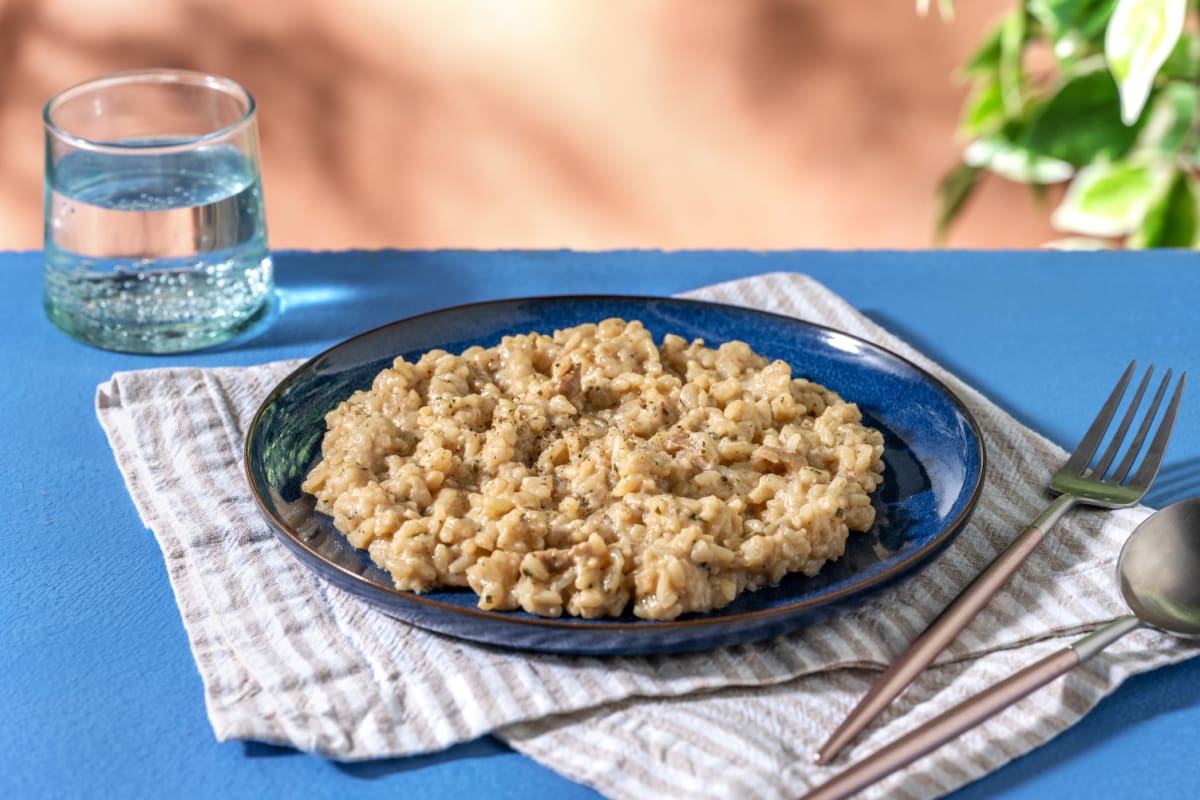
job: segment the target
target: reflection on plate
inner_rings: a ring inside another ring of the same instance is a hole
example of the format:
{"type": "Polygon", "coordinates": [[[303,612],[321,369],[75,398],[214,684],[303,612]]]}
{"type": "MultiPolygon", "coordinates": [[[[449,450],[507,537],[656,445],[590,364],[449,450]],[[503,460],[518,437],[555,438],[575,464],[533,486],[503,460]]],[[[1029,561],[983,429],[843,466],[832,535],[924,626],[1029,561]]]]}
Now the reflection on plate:
{"type": "Polygon", "coordinates": [[[956,397],[930,375],[896,355],[844,333],[770,313],[696,301],[628,297],[584,296],[500,301],[453,308],[403,320],[355,337],[310,360],[281,382],[260,407],[246,438],[246,467],[251,489],[281,541],[317,574],[397,618],[440,633],[497,646],[559,652],[600,654],[670,652],[705,649],[769,637],[810,624],[882,587],[930,559],[966,524],[981,491],[985,458],[978,426],[956,397]],[[759,354],[788,361],[794,373],[829,387],[860,406],[866,423],[884,432],[885,483],[875,498],[877,521],[871,532],[850,535],[845,555],[811,578],[793,574],[775,587],[745,593],[721,611],[683,616],[671,622],[644,621],[631,616],[606,620],[547,619],[521,612],[483,611],[470,590],[448,589],[419,595],[394,589],[389,576],[346,540],[298,487],[320,453],[325,413],[356,389],[369,387],[375,374],[399,355],[414,359],[435,346],[457,353],[474,344],[493,346],[504,335],[552,330],[611,317],[641,320],[659,341],[666,332],[703,340],[712,347],[730,339],[743,339],[759,354]]]}

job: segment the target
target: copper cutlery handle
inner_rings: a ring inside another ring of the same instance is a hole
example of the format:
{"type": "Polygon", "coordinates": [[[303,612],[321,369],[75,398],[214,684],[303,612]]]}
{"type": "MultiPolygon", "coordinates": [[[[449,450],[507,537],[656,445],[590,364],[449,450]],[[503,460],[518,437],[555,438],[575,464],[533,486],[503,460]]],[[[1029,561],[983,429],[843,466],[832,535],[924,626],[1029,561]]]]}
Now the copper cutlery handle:
{"type": "Polygon", "coordinates": [[[1060,495],[1034,523],[1028,527],[960,594],[882,675],[816,754],[816,764],[827,764],[898,696],[955,638],[1008,581],[1044,537],[1046,532],[1076,501],[1071,495],[1060,495]]]}
{"type": "Polygon", "coordinates": [[[1128,615],[1115,620],[955,706],[884,747],[808,793],[800,800],[835,800],[848,797],[932,751],[1011,705],[1095,655],[1114,642],[1145,623],[1136,616],[1128,615]]]}
{"type": "Polygon", "coordinates": [[[857,763],[804,796],[801,800],[835,800],[848,797],[932,751],[1075,667],[1081,660],[1080,654],[1072,647],[1066,647],[1024,669],[928,722],[857,763]]]}

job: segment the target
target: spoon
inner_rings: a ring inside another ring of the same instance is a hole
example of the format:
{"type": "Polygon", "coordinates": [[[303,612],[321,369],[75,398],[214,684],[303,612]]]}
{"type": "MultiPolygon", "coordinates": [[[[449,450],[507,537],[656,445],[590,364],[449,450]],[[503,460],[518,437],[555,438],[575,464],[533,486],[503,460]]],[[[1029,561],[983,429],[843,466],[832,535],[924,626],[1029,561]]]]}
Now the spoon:
{"type": "Polygon", "coordinates": [[[938,716],[852,766],[804,796],[803,800],[833,800],[848,797],[930,752],[1060,676],[1134,630],[1147,626],[1183,637],[1200,637],[1200,497],[1177,502],[1151,515],[1136,528],[1122,548],[1117,565],[1117,575],[1122,596],[1132,613],[1117,619],[938,716]]]}

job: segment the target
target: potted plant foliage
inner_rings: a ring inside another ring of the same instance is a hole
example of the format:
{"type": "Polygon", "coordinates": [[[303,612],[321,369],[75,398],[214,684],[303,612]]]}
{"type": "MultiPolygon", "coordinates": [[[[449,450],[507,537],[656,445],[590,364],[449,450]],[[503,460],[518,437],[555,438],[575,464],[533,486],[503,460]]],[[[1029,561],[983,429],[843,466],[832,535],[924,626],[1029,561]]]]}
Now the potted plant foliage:
{"type": "Polygon", "coordinates": [[[1061,247],[1195,247],[1198,243],[1197,168],[1200,163],[1200,36],[1192,16],[1197,4],[1189,0],[1021,0],[994,27],[963,69],[971,88],[962,113],[960,130],[967,143],[960,163],[945,176],[940,187],[939,238],[944,236],[971,194],[988,174],[1025,183],[1044,196],[1047,186],[1063,186],[1049,218],[1053,227],[1064,234],[1061,247]]]}

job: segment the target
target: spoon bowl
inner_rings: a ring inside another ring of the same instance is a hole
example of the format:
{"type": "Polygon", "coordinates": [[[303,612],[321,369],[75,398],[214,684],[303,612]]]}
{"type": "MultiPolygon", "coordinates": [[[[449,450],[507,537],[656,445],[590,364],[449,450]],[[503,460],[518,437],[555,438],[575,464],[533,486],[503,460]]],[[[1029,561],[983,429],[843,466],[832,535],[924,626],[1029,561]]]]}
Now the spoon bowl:
{"type": "Polygon", "coordinates": [[[1200,498],[1191,498],[1168,506],[1152,515],[1142,522],[1127,541],[1120,554],[1117,571],[1121,594],[1134,615],[1147,625],[1183,637],[1200,637],[1200,498]]]}

